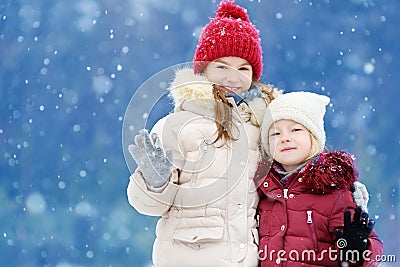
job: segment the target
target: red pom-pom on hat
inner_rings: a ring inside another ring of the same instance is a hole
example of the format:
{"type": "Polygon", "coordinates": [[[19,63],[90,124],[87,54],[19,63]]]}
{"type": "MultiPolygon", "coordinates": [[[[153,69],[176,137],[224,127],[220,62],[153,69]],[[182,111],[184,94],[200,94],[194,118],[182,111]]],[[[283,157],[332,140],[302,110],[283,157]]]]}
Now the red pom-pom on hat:
{"type": "Polygon", "coordinates": [[[234,19],[241,19],[245,21],[250,22],[249,16],[244,8],[235,4],[233,1],[225,1],[221,2],[217,11],[216,12],[216,17],[230,17],[234,19]]]}

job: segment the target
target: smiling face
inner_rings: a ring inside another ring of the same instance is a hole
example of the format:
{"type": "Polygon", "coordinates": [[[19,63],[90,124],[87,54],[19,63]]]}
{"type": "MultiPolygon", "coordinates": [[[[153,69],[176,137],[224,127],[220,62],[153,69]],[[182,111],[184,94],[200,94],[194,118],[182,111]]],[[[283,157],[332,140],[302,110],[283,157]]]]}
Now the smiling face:
{"type": "Polygon", "coordinates": [[[275,161],[279,162],[286,171],[292,171],[305,162],[310,155],[312,146],[311,135],[307,128],[297,122],[290,120],[277,120],[270,128],[268,132],[268,138],[270,153],[275,161]]]}
{"type": "Polygon", "coordinates": [[[251,87],[253,73],[253,69],[249,62],[244,59],[237,57],[223,57],[209,63],[205,69],[204,74],[210,82],[211,82],[224,87],[227,93],[234,93],[238,94],[247,91],[251,87]]]}

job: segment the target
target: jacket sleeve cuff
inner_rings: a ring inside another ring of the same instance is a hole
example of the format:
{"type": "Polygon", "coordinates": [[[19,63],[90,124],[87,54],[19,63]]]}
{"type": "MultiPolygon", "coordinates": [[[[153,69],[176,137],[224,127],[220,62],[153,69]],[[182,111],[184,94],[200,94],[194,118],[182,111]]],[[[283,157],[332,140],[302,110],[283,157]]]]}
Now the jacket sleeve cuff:
{"type": "Polygon", "coordinates": [[[167,182],[160,190],[160,192],[156,192],[149,190],[149,189],[140,173],[141,172],[136,171],[131,175],[127,190],[127,193],[129,204],[135,208],[139,213],[152,216],[161,216],[165,214],[170,208],[173,204],[177,193],[179,188],[175,183],[171,182],[177,179],[178,172],[172,172],[170,182],[167,182]]]}
{"type": "Polygon", "coordinates": [[[171,182],[175,184],[178,184],[178,171],[179,170],[173,169],[170,176],[168,181],[162,186],[157,188],[149,185],[145,182],[146,185],[148,190],[155,193],[162,193],[168,186],[171,182]]]}

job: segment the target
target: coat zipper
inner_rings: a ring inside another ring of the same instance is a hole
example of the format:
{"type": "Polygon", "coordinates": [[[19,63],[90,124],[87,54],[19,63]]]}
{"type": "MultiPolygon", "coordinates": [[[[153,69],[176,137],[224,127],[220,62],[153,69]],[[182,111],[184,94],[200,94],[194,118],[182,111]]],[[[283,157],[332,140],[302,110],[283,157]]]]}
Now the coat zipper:
{"type": "Polygon", "coordinates": [[[311,236],[314,247],[314,250],[316,251],[320,250],[318,248],[318,243],[316,234],[315,227],[313,223],[312,216],[312,210],[307,210],[307,223],[309,226],[311,232],[311,236]]]}
{"type": "Polygon", "coordinates": [[[287,201],[288,197],[288,189],[286,188],[284,189],[283,190],[284,199],[286,199],[287,201]]]}

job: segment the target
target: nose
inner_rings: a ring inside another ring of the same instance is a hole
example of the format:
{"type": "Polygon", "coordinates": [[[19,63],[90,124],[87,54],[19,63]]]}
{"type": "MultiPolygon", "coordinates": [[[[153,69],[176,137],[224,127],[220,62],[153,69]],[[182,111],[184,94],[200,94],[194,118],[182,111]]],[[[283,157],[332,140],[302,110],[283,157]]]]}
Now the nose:
{"type": "Polygon", "coordinates": [[[240,80],[240,76],[239,78],[240,73],[237,70],[229,68],[228,72],[227,70],[226,80],[229,82],[236,82],[240,80]]]}
{"type": "Polygon", "coordinates": [[[286,133],[281,133],[281,142],[283,143],[290,142],[291,140],[290,134],[286,133]]]}

